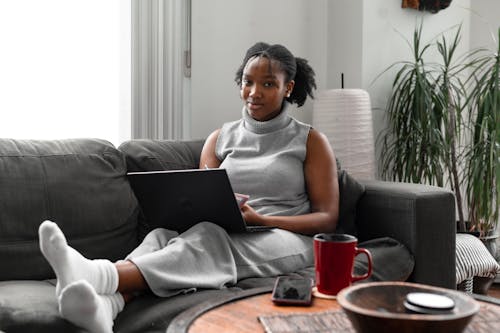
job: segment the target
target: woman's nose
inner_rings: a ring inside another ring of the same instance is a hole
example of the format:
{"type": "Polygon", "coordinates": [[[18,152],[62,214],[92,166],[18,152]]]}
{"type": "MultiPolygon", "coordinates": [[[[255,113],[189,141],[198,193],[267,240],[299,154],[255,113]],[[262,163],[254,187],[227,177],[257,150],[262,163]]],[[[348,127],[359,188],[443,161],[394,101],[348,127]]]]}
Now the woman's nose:
{"type": "Polygon", "coordinates": [[[250,91],[250,96],[259,96],[260,94],[260,88],[257,87],[259,86],[254,84],[251,88],[250,91]]]}

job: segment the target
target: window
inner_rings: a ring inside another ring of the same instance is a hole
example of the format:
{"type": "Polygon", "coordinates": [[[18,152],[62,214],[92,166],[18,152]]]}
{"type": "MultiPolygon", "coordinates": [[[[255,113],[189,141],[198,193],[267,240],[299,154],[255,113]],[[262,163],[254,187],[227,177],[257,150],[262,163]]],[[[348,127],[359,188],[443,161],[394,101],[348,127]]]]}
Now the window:
{"type": "Polygon", "coordinates": [[[27,139],[53,139],[83,137],[94,137],[108,140],[117,145],[130,137],[130,1],[116,0],[18,0],[14,1],[0,0],[0,41],[2,48],[0,55],[0,137],[27,139]]]}

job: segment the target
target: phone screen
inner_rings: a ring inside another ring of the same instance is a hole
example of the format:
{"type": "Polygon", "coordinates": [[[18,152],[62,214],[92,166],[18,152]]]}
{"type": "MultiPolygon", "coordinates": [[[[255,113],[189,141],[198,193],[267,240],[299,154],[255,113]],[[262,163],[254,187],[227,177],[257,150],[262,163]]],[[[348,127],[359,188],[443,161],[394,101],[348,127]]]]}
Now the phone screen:
{"type": "Polygon", "coordinates": [[[272,301],[279,304],[290,304],[307,305],[311,303],[311,290],[313,282],[312,279],[308,278],[282,277],[278,277],[275,283],[272,295],[272,301]]]}

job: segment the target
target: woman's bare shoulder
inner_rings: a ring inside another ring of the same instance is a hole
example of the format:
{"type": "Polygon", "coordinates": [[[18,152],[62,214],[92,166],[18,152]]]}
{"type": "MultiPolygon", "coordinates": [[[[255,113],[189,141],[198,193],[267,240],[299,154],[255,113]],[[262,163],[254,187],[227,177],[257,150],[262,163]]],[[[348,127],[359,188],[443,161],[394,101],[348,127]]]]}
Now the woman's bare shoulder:
{"type": "Polygon", "coordinates": [[[324,134],[317,130],[313,128],[311,128],[308,135],[307,146],[308,150],[311,149],[317,148],[318,149],[324,149],[331,150],[331,149],[330,143],[328,139],[324,134]]]}

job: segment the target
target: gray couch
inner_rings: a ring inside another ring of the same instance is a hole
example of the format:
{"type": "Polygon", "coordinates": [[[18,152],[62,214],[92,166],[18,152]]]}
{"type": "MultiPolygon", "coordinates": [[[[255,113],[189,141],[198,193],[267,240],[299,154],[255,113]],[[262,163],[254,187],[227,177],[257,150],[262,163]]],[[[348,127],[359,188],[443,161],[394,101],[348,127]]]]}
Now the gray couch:
{"type": "MultiPolygon", "coordinates": [[[[59,317],[54,290],[54,273],[39,251],[37,231],[39,224],[46,219],[55,220],[67,236],[69,244],[90,258],[105,258],[116,260],[122,258],[136,246],[148,231],[155,227],[142,217],[139,206],[126,178],[126,171],[197,168],[203,141],[166,141],[134,140],[126,142],[117,148],[105,141],[93,139],[82,139],[45,141],[0,139],[0,332],[79,332],[78,328],[59,317]]],[[[345,232],[356,233],[361,241],[386,236],[394,238],[406,245],[415,258],[415,267],[409,281],[451,288],[455,288],[455,211],[453,194],[445,189],[421,185],[374,181],[359,183],[341,171],[339,178],[341,193],[341,222],[339,229],[345,232]]],[[[223,290],[202,290],[165,299],[146,294],[134,299],[115,320],[115,332],[164,332],[173,318],[183,311],[203,302],[239,290],[272,285],[274,277],[242,280],[236,285],[223,290]]],[[[313,276],[313,267],[293,274],[313,276]]]]}

